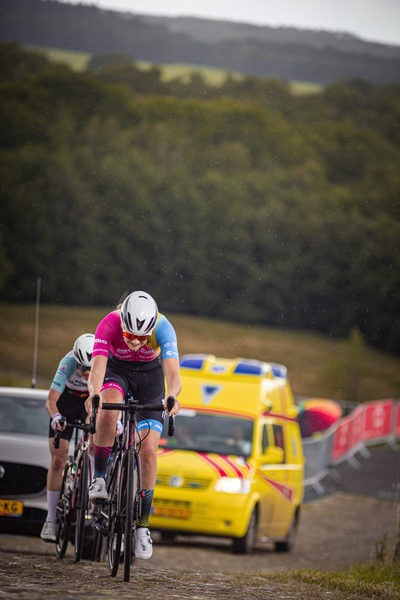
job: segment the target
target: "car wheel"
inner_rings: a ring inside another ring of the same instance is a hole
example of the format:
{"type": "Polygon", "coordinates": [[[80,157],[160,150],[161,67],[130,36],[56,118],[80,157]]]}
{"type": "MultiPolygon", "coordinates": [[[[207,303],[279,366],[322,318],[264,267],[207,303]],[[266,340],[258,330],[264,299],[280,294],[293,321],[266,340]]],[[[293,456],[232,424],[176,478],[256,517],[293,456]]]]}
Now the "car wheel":
{"type": "Polygon", "coordinates": [[[256,509],[254,509],[251,515],[249,522],[248,528],[246,533],[243,537],[239,538],[233,538],[232,550],[234,554],[249,554],[253,552],[254,547],[256,539],[257,515],[256,509]]]}
{"type": "Polygon", "coordinates": [[[298,529],[299,523],[299,513],[297,510],[292,521],[288,532],[285,540],[281,541],[275,542],[275,548],[277,552],[289,552],[293,550],[297,536],[298,529]]]}

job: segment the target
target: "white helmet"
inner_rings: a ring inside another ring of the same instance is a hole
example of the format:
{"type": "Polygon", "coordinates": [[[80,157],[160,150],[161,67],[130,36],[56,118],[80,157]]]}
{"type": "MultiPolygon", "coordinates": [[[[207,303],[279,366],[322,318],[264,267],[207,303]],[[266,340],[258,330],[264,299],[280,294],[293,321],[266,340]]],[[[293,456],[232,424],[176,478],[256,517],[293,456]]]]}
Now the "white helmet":
{"type": "Polygon", "coordinates": [[[95,337],[93,334],[84,334],[79,336],[75,342],[73,349],[74,357],[78,364],[87,367],[91,367],[92,356],[93,348],[95,337]]]}
{"type": "Polygon", "coordinates": [[[122,305],[120,313],[122,326],[125,331],[135,335],[150,335],[156,324],[158,316],[158,310],[156,302],[148,293],[141,291],[136,291],[127,296],[122,305]]]}

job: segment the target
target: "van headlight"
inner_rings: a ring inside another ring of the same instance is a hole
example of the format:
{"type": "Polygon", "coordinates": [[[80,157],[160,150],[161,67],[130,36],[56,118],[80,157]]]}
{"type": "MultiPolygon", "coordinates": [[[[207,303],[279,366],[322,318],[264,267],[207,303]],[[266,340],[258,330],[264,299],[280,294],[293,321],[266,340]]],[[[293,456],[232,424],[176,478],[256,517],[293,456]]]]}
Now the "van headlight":
{"type": "Polygon", "coordinates": [[[215,487],[215,491],[220,492],[236,494],[250,494],[250,480],[243,478],[222,477],[217,480],[215,487]]]}

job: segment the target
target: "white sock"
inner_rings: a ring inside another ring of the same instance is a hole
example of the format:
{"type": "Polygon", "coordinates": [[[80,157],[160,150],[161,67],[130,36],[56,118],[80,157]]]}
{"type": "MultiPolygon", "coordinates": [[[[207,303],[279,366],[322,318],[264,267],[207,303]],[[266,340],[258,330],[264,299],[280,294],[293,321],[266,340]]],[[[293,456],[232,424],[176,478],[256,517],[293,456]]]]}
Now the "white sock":
{"type": "Polygon", "coordinates": [[[56,522],[56,511],[57,505],[60,495],[60,491],[53,491],[47,490],[47,494],[48,514],[47,512],[46,522],[56,522]]]}

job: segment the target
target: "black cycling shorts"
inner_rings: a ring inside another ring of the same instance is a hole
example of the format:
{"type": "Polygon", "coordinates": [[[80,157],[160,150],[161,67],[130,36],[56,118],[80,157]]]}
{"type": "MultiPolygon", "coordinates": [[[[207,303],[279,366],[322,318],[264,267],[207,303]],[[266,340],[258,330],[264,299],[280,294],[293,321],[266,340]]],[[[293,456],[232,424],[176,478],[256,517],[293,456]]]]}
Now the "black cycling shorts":
{"type": "MultiPolygon", "coordinates": [[[[164,374],[161,364],[157,358],[152,361],[139,363],[124,361],[111,357],[108,362],[103,387],[102,389],[114,388],[120,390],[125,399],[129,390],[134,398],[138,400],[140,405],[161,403],[165,396],[164,374]]],[[[143,410],[138,420],[138,431],[152,429],[157,431],[161,434],[164,421],[164,411],[155,412],[143,410]]]]}
{"type": "MultiPolygon", "coordinates": [[[[67,422],[74,422],[79,421],[84,424],[87,417],[87,415],[84,404],[89,394],[78,393],[66,388],[60,396],[57,402],[57,408],[59,413],[67,419],[67,422]]],[[[67,426],[60,434],[60,438],[70,441],[71,437],[72,437],[74,428],[71,426],[67,426]]],[[[51,426],[52,419],[50,419],[49,430],[49,438],[54,438],[55,433],[51,426]]]]}

